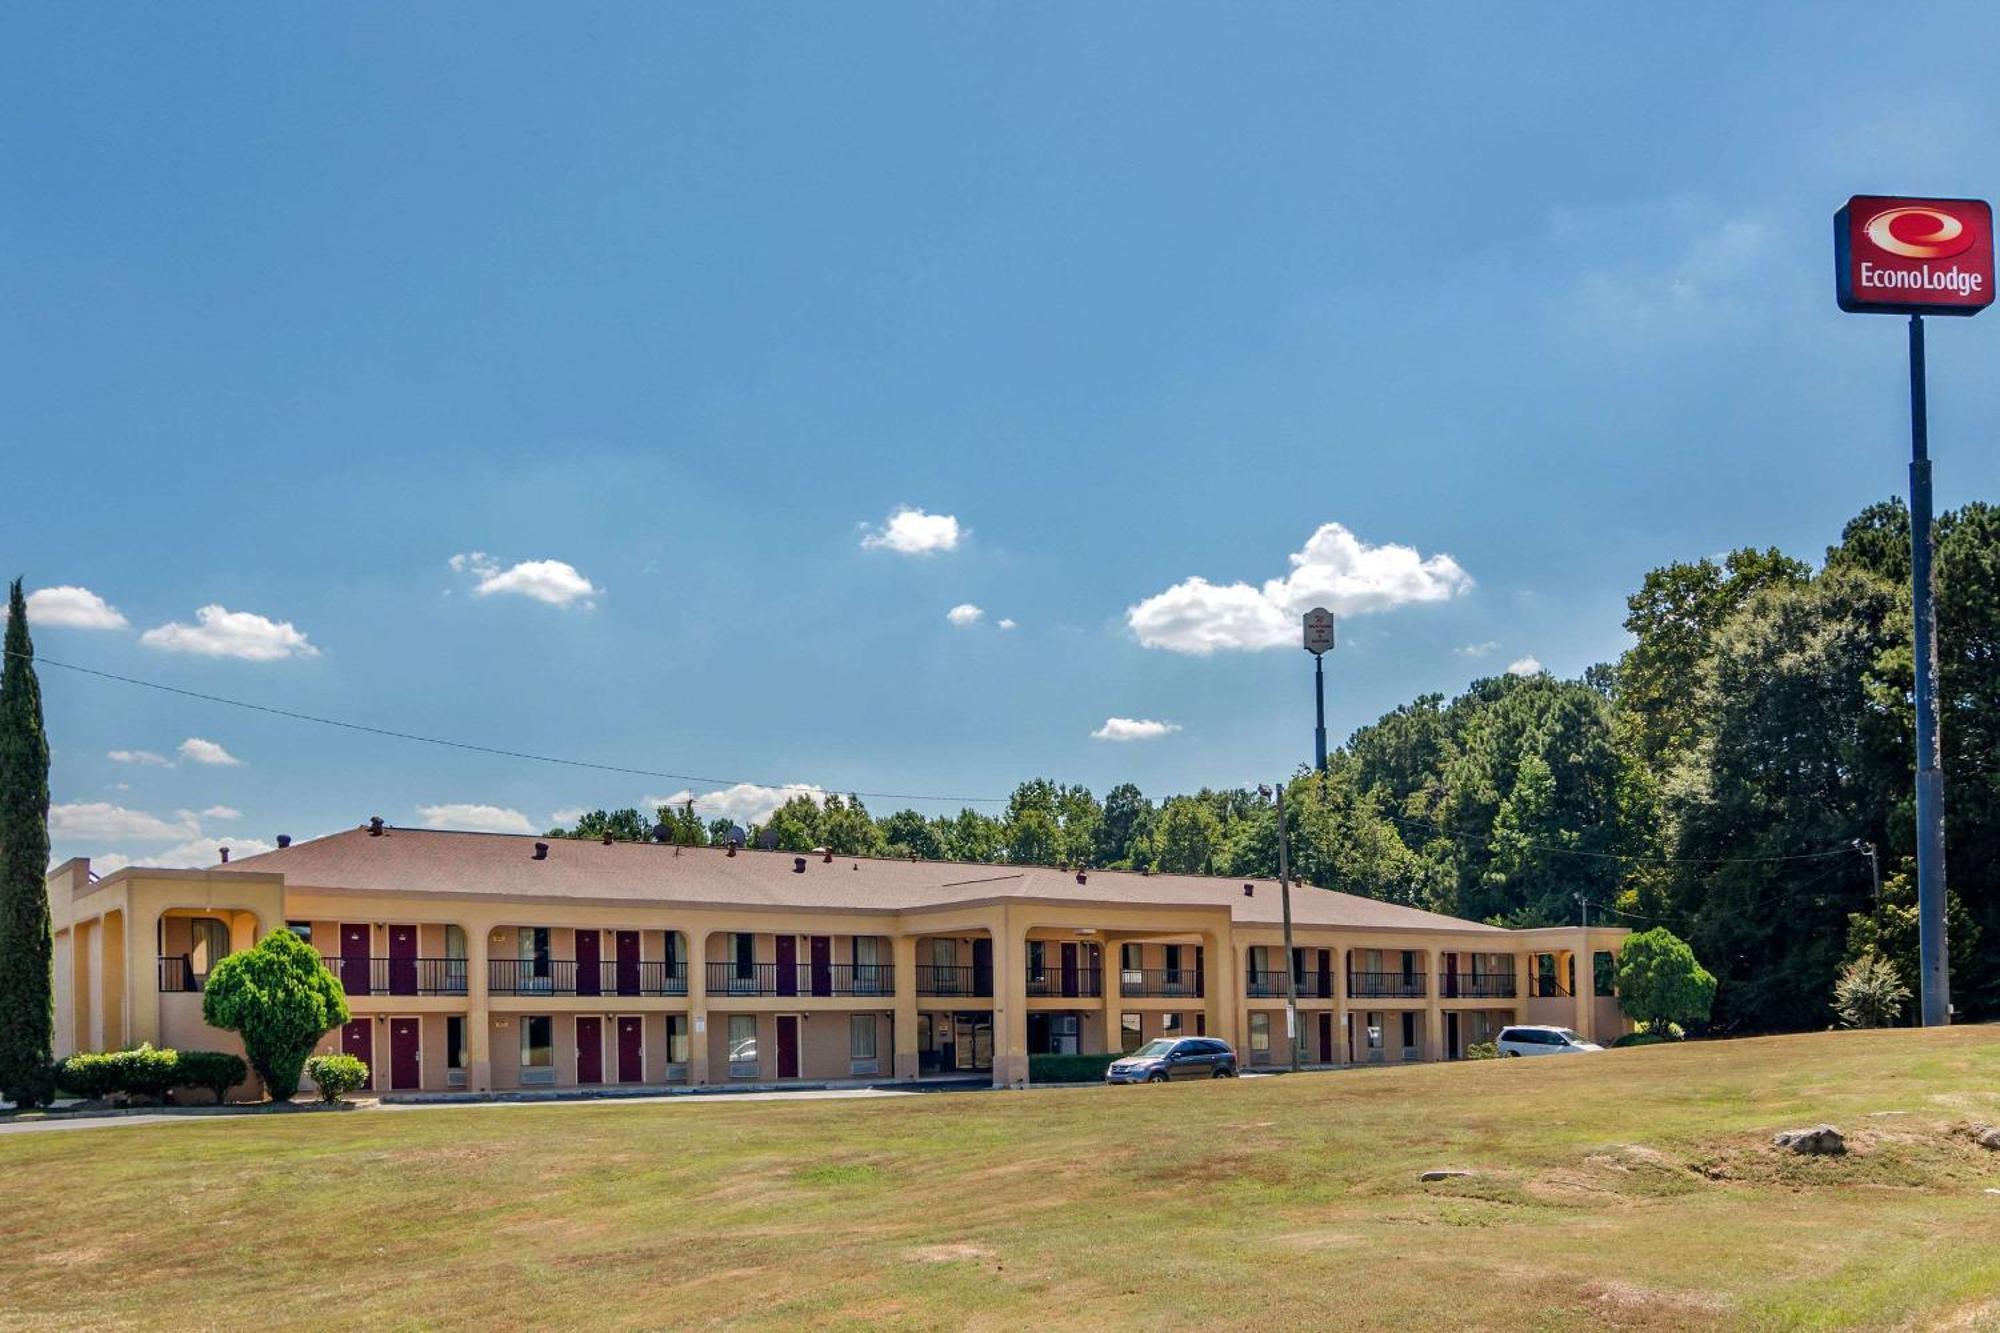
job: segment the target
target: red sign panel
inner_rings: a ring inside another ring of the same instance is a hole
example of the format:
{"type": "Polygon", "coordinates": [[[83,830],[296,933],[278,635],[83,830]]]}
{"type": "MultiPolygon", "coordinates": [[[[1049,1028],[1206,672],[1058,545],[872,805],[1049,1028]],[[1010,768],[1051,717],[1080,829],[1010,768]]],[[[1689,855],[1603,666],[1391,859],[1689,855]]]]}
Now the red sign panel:
{"type": "Polygon", "coordinates": [[[1993,210],[1982,200],[1855,196],[1835,217],[1838,304],[1843,311],[1909,314],[1972,315],[1994,302],[1993,210]]]}

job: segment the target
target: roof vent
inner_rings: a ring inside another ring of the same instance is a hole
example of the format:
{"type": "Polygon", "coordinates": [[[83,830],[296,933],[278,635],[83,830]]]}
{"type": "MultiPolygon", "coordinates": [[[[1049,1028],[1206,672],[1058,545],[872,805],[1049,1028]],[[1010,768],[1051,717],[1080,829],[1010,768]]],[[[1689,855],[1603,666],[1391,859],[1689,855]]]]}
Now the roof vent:
{"type": "Polygon", "coordinates": [[[613,835],[608,831],[602,835],[602,845],[611,846],[614,841],[613,835]]]}
{"type": "Polygon", "coordinates": [[[793,872],[801,874],[805,873],[807,863],[807,859],[803,856],[796,856],[794,859],[793,872]]]}
{"type": "Polygon", "coordinates": [[[1251,883],[1245,883],[1243,886],[1243,892],[1245,897],[1254,897],[1255,884],[1251,883]]]}
{"type": "Polygon", "coordinates": [[[548,855],[549,846],[546,842],[538,841],[534,844],[533,859],[538,860],[546,860],[548,855]]]}
{"type": "Polygon", "coordinates": [[[831,864],[834,858],[833,851],[829,848],[822,849],[824,863],[831,864]]]}
{"type": "Polygon", "coordinates": [[[276,846],[280,849],[288,848],[292,842],[292,837],[288,834],[278,834],[276,837],[276,846]]]}
{"type": "Polygon", "coordinates": [[[218,848],[219,857],[222,864],[227,864],[230,856],[230,850],[226,845],[218,848]]]}
{"type": "Polygon", "coordinates": [[[726,855],[732,858],[736,856],[739,844],[731,840],[727,847],[726,855]]]}
{"type": "Polygon", "coordinates": [[[1079,885],[1087,883],[1087,874],[1086,870],[1079,868],[1076,873],[1075,879],[1079,885]]]}
{"type": "Polygon", "coordinates": [[[371,817],[368,827],[370,836],[377,837],[382,836],[384,829],[384,819],[378,815],[371,817]]]}
{"type": "Polygon", "coordinates": [[[1140,871],[1142,877],[1150,877],[1151,873],[1151,866],[1143,866],[1140,871]]]}
{"type": "Polygon", "coordinates": [[[665,844],[670,840],[673,831],[664,823],[658,823],[651,829],[651,837],[654,843],[665,844]]]}

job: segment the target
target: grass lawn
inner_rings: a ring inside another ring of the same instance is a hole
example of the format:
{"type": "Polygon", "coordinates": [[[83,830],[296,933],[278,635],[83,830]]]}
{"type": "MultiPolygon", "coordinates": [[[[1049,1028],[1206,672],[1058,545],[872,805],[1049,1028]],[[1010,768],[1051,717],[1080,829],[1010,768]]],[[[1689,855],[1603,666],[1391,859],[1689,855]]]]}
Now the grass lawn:
{"type": "Polygon", "coordinates": [[[206,1120],[183,1124],[0,1136],[0,1326],[651,1326],[703,1323],[915,1327],[1081,1326],[1375,1328],[2000,1327],[2000,1156],[1947,1131],[1972,1119],[2000,1122],[2000,1026],[1927,1032],[1846,1033],[1622,1050],[1594,1057],[1480,1062],[1199,1084],[831,1101],[539,1105],[206,1120]],[[1840,1159],[1797,1159],[1767,1146],[1772,1131],[1824,1120],[1846,1130],[1853,1152],[1840,1159]],[[1475,1176],[1419,1185],[1421,1169],[1471,1167],[1475,1176]]]}

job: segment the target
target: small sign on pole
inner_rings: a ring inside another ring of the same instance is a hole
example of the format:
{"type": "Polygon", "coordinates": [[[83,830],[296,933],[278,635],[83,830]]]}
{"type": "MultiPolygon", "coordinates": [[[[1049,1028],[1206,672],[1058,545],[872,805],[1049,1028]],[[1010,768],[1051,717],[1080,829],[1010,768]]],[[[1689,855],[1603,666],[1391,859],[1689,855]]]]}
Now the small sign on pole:
{"type": "Polygon", "coordinates": [[[1335,624],[1333,612],[1317,606],[1303,615],[1303,645],[1306,651],[1319,657],[1335,647],[1335,624]]]}

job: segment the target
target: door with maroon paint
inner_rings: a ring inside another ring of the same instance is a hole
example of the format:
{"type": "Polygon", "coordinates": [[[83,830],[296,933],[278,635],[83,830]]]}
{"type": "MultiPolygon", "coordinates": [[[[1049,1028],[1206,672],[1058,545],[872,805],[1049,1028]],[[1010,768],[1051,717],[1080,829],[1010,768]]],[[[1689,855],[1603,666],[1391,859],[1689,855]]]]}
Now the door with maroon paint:
{"type": "Polygon", "coordinates": [[[832,978],[832,957],[831,936],[809,936],[810,962],[810,989],[813,996],[829,996],[833,993],[832,978]]]}
{"type": "Polygon", "coordinates": [[[374,1073],[373,1042],[374,1020],[369,1017],[355,1018],[341,1028],[341,1051],[360,1060],[369,1067],[368,1077],[362,1084],[363,1089],[372,1090],[376,1085],[374,1073]]]}
{"type": "Polygon", "coordinates": [[[1319,1062],[1323,1064],[1331,1064],[1333,1060],[1333,1016],[1331,1012],[1322,1011],[1318,1016],[1318,1032],[1319,1062]]]}
{"type": "Polygon", "coordinates": [[[340,977],[344,991],[349,995],[367,995],[371,993],[370,978],[371,934],[367,923],[355,924],[342,924],[340,928],[340,977]]]}
{"type": "Polygon", "coordinates": [[[417,928],[413,925],[392,925],[388,928],[389,944],[389,993],[395,995],[414,995],[418,993],[418,943],[417,928]]]}
{"type": "Polygon", "coordinates": [[[1078,945],[1072,942],[1066,942],[1061,945],[1060,965],[1061,971],[1061,994],[1065,997],[1075,997],[1079,995],[1078,945]]]}
{"type": "Polygon", "coordinates": [[[617,1019],[617,1042],[618,1082],[629,1084],[643,1082],[643,1038],[642,1019],[636,1016],[622,1016],[617,1019]]]}
{"type": "Polygon", "coordinates": [[[775,994],[783,996],[795,996],[798,992],[797,941],[795,935],[781,934],[775,939],[775,994]]]}
{"type": "Polygon", "coordinates": [[[595,930],[577,930],[575,937],[575,993],[582,996],[595,996],[602,993],[601,957],[601,933],[595,930]]]}
{"type": "Polygon", "coordinates": [[[603,1082],[603,1054],[602,1019],[594,1016],[578,1016],[575,1021],[577,1084],[597,1084],[603,1082]]]}
{"type": "Polygon", "coordinates": [[[415,1017],[392,1017],[389,1021],[390,1058],[389,1063],[389,1089],[394,1090],[416,1090],[421,1088],[421,1020],[415,1017]]]}
{"type": "Polygon", "coordinates": [[[776,1019],[777,1077],[782,1079],[799,1077],[800,1042],[799,1015],[779,1015],[776,1019]]]}
{"type": "Polygon", "coordinates": [[[618,995],[635,996],[640,993],[640,936],[637,930],[621,930],[616,933],[616,971],[615,980],[618,995]]]}

